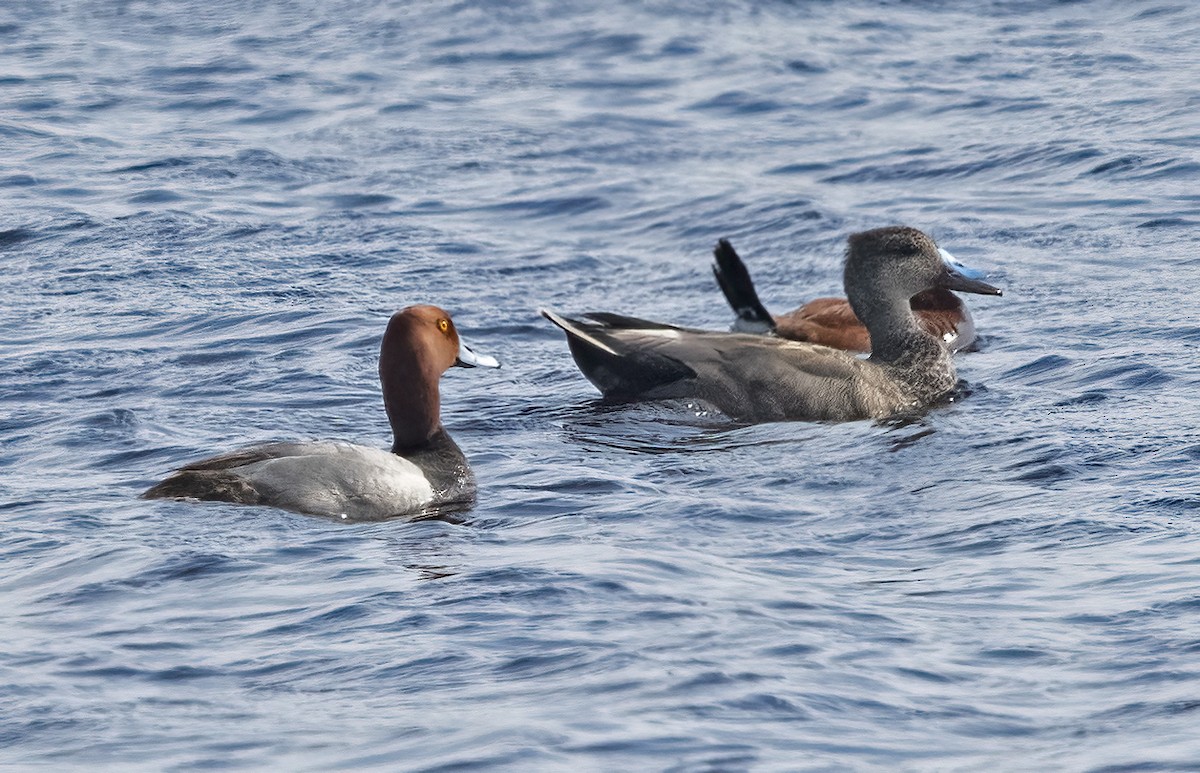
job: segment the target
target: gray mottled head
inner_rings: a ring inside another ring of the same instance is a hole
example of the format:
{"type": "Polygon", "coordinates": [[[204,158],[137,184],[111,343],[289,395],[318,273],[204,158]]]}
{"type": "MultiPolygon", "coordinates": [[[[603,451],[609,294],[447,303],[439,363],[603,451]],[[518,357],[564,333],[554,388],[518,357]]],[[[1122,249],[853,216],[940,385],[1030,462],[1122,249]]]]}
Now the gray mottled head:
{"type": "Polygon", "coordinates": [[[894,314],[907,309],[911,297],[934,287],[975,293],[999,295],[1001,291],[989,284],[966,274],[962,267],[947,261],[932,238],[917,229],[904,226],[892,226],[852,234],[849,238],[844,274],[845,290],[856,313],[870,329],[872,318],[879,318],[885,311],[894,314]]]}

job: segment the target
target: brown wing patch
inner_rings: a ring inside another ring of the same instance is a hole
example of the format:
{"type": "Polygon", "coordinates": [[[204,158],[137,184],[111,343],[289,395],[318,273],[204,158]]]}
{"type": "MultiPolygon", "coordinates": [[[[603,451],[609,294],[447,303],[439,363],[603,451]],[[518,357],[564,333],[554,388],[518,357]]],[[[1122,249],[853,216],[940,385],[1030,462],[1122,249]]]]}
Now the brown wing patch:
{"type": "Polygon", "coordinates": [[[793,340],[810,342],[850,351],[870,351],[870,341],[868,332],[855,315],[848,302],[841,298],[817,298],[790,313],[776,317],[777,335],[793,340]]]}

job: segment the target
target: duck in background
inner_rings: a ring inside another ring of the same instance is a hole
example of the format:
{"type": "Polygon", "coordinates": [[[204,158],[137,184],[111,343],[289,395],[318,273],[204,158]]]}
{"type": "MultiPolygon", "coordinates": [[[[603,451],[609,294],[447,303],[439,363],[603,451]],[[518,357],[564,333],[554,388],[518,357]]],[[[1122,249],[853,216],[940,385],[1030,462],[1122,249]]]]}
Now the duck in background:
{"type": "Polygon", "coordinates": [[[379,372],[385,407],[395,440],[390,451],[338,441],[307,441],[277,442],[251,447],[188,464],[142,494],[143,499],[180,498],[273,506],[302,513],[358,520],[373,520],[415,514],[436,506],[473,502],[476,493],[474,478],[465,456],[441,424],[439,380],[451,366],[499,368],[496,359],[475,353],[462,342],[448,312],[435,306],[417,304],[392,315],[380,345],[379,372]]]}
{"type": "Polygon", "coordinates": [[[950,352],[939,336],[931,333],[915,318],[910,298],[933,288],[1000,296],[1002,291],[946,261],[933,239],[915,228],[892,226],[850,235],[843,280],[850,305],[869,333],[872,354],[867,360],[827,346],[769,336],[696,330],[609,313],[593,313],[570,319],[545,308],[541,313],[565,332],[569,347],[580,370],[607,398],[626,400],[688,399],[701,401],[734,418],[749,421],[879,419],[920,410],[948,397],[958,384],[950,352]]]}
{"type": "MultiPolygon", "coordinates": [[[[845,298],[822,297],[814,299],[794,310],[777,316],[770,314],[760,300],[750,275],[743,262],[728,240],[720,239],[714,249],[713,273],[727,301],[737,316],[731,328],[739,332],[764,334],[771,333],[785,339],[808,342],[856,352],[871,352],[870,335],[845,298]]],[[[944,287],[934,287],[914,295],[909,301],[920,325],[932,335],[939,338],[953,351],[973,351],[976,340],[976,330],[968,308],[957,295],[944,287]]],[[[946,262],[961,274],[973,279],[981,279],[984,274],[967,269],[946,251],[939,248],[939,253],[946,262]]]]}

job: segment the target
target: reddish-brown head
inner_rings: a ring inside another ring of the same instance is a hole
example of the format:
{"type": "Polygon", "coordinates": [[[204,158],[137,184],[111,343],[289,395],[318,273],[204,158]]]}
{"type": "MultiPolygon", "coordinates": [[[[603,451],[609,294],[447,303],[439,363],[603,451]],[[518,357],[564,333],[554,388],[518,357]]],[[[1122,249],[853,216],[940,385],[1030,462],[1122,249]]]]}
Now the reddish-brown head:
{"type": "Polygon", "coordinates": [[[493,358],[476,355],[463,345],[449,314],[441,308],[430,305],[418,305],[403,309],[392,316],[381,343],[379,372],[385,405],[394,435],[393,451],[417,447],[426,442],[440,428],[440,405],[439,382],[443,373],[453,365],[499,367],[493,358]]]}

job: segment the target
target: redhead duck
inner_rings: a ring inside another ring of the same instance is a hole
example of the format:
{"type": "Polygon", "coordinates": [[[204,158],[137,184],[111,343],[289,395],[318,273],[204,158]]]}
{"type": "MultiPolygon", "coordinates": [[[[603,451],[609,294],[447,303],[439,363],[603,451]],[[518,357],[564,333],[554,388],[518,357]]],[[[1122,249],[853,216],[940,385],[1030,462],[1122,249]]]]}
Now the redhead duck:
{"type": "MultiPolygon", "coordinates": [[[[713,273],[729,304],[737,315],[732,329],[748,333],[771,333],[790,340],[804,341],[856,352],[870,352],[870,335],[845,298],[817,298],[790,312],[780,315],[771,315],[760,301],[748,271],[729,241],[722,238],[714,249],[713,273]]],[[[975,327],[969,311],[959,297],[946,288],[935,287],[914,295],[909,301],[919,323],[927,332],[940,339],[953,351],[972,350],[976,339],[975,327]]],[[[962,274],[974,279],[982,278],[982,273],[966,269],[946,251],[939,248],[941,257],[962,274]]]]}
{"type": "Polygon", "coordinates": [[[621,399],[693,399],[702,401],[735,418],[749,421],[878,419],[923,408],[945,398],[956,387],[956,374],[948,349],[916,321],[908,299],[934,287],[1000,296],[998,288],[968,276],[944,260],[933,240],[919,230],[898,225],[850,235],[843,280],[851,306],[869,331],[873,352],[868,359],[821,345],[765,336],[689,329],[607,313],[588,314],[586,319],[570,319],[544,309],[543,314],[566,332],[569,347],[582,373],[607,397],[621,399]]]}
{"type": "Polygon", "coordinates": [[[473,501],[475,490],[474,479],[466,458],[440,423],[439,377],[450,367],[500,367],[496,359],[473,352],[460,339],[448,312],[434,306],[417,304],[392,315],[380,345],[379,372],[384,402],[395,442],[389,451],[337,441],[277,442],[251,447],[188,464],[142,494],[143,498],[187,498],[273,506],[303,513],[352,519],[377,519],[415,513],[432,506],[473,501]]]}

